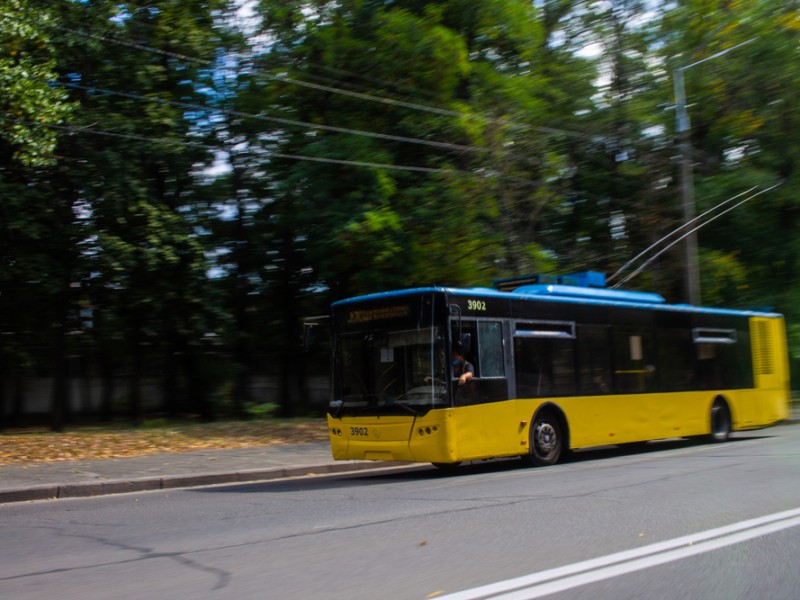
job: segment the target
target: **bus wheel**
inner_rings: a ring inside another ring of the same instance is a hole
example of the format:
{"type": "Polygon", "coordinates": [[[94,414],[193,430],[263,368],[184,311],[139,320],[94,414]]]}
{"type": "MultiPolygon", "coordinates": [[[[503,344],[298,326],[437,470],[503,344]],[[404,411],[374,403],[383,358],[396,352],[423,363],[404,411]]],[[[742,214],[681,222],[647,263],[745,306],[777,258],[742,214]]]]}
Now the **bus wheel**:
{"type": "Polygon", "coordinates": [[[731,434],[732,426],[730,411],[725,401],[721,399],[717,399],[713,404],[710,415],[710,432],[709,439],[713,442],[724,442],[728,440],[731,434]]]}
{"type": "Polygon", "coordinates": [[[536,416],[531,428],[530,453],[530,462],[536,466],[547,466],[555,464],[559,459],[562,453],[564,436],[561,423],[551,411],[545,411],[536,416]]]}

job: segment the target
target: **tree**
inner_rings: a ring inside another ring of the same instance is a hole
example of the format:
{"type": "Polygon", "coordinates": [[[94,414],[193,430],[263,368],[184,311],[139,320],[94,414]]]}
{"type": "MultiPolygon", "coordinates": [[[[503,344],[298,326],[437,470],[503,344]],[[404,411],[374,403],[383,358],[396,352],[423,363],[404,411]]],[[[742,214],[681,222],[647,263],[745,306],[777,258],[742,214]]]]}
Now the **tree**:
{"type": "Polygon", "coordinates": [[[786,301],[798,283],[797,272],[798,247],[793,233],[798,225],[797,185],[797,123],[790,108],[792,95],[800,90],[800,82],[791,66],[800,60],[797,48],[799,26],[796,3],[778,4],[762,1],[736,5],[720,2],[701,5],[687,0],[665,14],[664,29],[683,31],[683,37],[669,36],[665,49],[672,65],[687,65],[732,47],[730,52],[686,71],[687,94],[691,100],[691,140],[699,211],[705,210],[753,186],[765,187],[780,182],[780,188],[741,207],[701,230],[700,241],[716,265],[703,280],[703,285],[717,301],[777,305],[792,313],[793,305],[786,301]],[[721,264],[729,264],[725,271],[737,282],[735,294],[723,290],[730,278],[719,279],[721,264]],[[779,244],[772,243],[775,238],[785,240],[779,244]]]}
{"type": "Polygon", "coordinates": [[[54,46],[51,39],[53,16],[47,8],[35,6],[27,0],[9,0],[0,7],[0,112],[0,155],[12,154],[13,158],[26,165],[42,165],[52,161],[52,153],[56,144],[57,131],[48,127],[61,125],[73,109],[64,90],[48,85],[55,76],[56,59],[54,46]]]}
{"type": "MultiPolygon", "coordinates": [[[[199,131],[204,115],[188,112],[181,103],[202,102],[205,79],[210,77],[214,63],[192,60],[192,56],[213,56],[219,41],[213,28],[215,11],[225,8],[225,2],[176,0],[154,7],[146,3],[94,2],[90,10],[81,3],[65,3],[52,9],[53,22],[43,21],[48,37],[59,51],[51,69],[64,75],[54,87],[61,98],[67,89],[77,107],[68,125],[72,136],[60,138],[57,162],[40,174],[29,169],[20,172],[18,184],[35,188],[35,198],[48,208],[38,213],[23,204],[11,207],[13,234],[26,238],[47,237],[46,267],[36,276],[53,336],[47,346],[54,349],[53,427],[60,430],[66,417],[68,346],[98,344],[109,353],[104,360],[130,363],[130,411],[135,421],[141,418],[139,385],[146,359],[157,351],[168,358],[165,382],[166,413],[175,414],[175,368],[183,372],[190,398],[185,403],[209,418],[211,414],[201,376],[198,345],[208,331],[210,310],[204,310],[206,293],[205,258],[190,211],[199,166],[212,159],[208,149],[188,138],[199,131]],[[80,337],[66,335],[82,331],[76,316],[82,308],[97,312],[91,331],[80,337]],[[179,364],[171,357],[183,357],[179,364]]],[[[14,256],[21,280],[31,280],[35,248],[17,244],[3,256],[14,256]]]]}
{"type": "Polygon", "coordinates": [[[238,99],[246,106],[250,94],[261,99],[261,107],[285,120],[278,125],[248,132],[248,144],[261,147],[264,172],[269,178],[257,195],[265,207],[258,217],[272,253],[271,288],[281,302],[275,321],[283,324],[282,335],[285,413],[291,412],[291,397],[297,397],[298,329],[297,301],[312,289],[325,290],[332,299],[369,291],[431,282],[454,285],[484,283],[497,271],[497,260],[509,261],[505,269],[521,268],[542,259],[537,243],[517,238],[532,231],[538,203],[554,201],[547,180],[557,168],[546,151],[540,129],[515,125],[511,120],[522,116],[526,123],[546,120],[555,112],[546,109],[549,98],[564,94],[547,79],[546,68],[537,55],[545,44],[538,11],[527,2],[396,2],[389,5],[352,0],[340,3],[262,2],[263,35],[276,41],[255,65],[258,84],[238,99]],[[514,154],[505,150],[514,139],[514,154]]]}

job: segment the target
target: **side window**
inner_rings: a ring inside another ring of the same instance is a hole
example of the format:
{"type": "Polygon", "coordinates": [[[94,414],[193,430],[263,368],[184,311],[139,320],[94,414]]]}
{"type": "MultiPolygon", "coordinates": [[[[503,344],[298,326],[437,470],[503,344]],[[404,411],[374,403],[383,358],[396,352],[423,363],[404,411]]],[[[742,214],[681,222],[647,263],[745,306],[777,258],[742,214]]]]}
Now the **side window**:
{"type": "MultiPolygon", "coordinates": [[[[464,356],[467,362],[473,364],[474,374],[477,377],[481,375],[478,351],[479,350],[477,326],[475,322],[463,321],[461,325],[461,335],[470,339],[470,347],[465,349],[464,356]]],[[[458,334],[459,330],[458,325],[454,322],[452,326],[452,339],[454,345],[458,343],[458,334]]]]}
{"type": "Polygon", "coordinates": [[[657,391],[656,360],[654,349],[654,338],[653,331],[649,329],[619,327],[614,330],[614,361],[615,391],[619,393],[639,393],[657,391]]]}
{"type": "Polygon", "coordinates": [[[694,389],[696,381],[693,365],[693,355],[692,340],[688,329],[663,329],[658,331],[658,357],[660,389],[664,391],[684,391],[694,389]]]}
{"type": "MultiPolygon", "coordinates": [[[[486,378],[497,377],[505,377],[503,347],[502,323],[498,321],[471,321],[463,320],[461,327],[461,334],[470,337],[471,348],[465,354],[465,358],[473,365],[476,377],[486,378]]],[[[454,323],[452,329],[452,340],[458,340],[458,326],[454,323]]]]}
{"type": "Polygon", "coordinates": [[[731,387],[740,388],[753,387],[752,360],[749,351],[749,334],[746,330],[695,328],[692,332],[693,341],[696,347],[696,375],[698,387],[702,389],[722,389],[731,387]]]}
{"type": "Polygon", "coordinates": [[[574,323],[548,322],[517,323],[514,338],[514,358],[518,397],[532,397],[575,395],[574,340],[574,323]]]}
{"type": "Polygon", "coordinates": [[[498,321],[494,321],[486,322],[482,321],[478,323],[478,355],[480,358],[480,376],[485,378],[490,377],[504,377],[503,341],[502,336],[502,324],[498,321]]]}
{"type": "Polygon", "coordinates": [[[584,394],[611,394],[613,381],[611,370],[610,351],[610,330],[609,326],[587,325],[578,325],[577,340],[580,392],[584,394]]]}

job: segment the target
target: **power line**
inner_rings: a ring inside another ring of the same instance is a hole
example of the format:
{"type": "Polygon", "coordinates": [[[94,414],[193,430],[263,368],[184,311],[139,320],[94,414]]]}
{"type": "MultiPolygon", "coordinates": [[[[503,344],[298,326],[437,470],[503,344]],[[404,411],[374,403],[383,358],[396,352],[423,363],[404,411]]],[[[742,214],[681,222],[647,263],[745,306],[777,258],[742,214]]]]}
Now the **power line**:
{"type": "MultiPolygon", "coordinates": [[[[295,120],[250,113],[197,104],[170,101],[126,92],[121,92],[73,83],[56,82],[57,85],[121,96],[133,99],[155,102],[189,109],[215,112],[273,122],[283,125],[301,127],[376,138],[424,145],[462,152],[490,152],[485,148],[420,139],[304,122],[295,120]]],[[[378,102],[382,102],[459,118],[482,119],[494,122],[545,131],[549,133],[569,135],[584,139],[591,137],[590,135],[558,129],[538,127],[505,119],[497,119],[480,115],[474,115],[368,94],[363,94],[335,87],[325,86],[287,77],[287,82],[310,87],[323,88],[333,93],[340,93],[378,102]]],[[[159,49],[114,37],[86,32],[76,29],[48,23],[50,26],[70,34],[124,46],[151,53],[187,61],[206,66],[213,66],[214,61],[190,56],[185,54],[159,49]]],[[[528,179],[519,177],[497,176],[502,179],[514,180],[527,183],[535,183],[528,179]]],[[[332,71],[348,72],[341,69],[322,67],[332,71]]],[[[279,76],[270,79],[281,80],[279,76]]],[[[467,173],[467,171],[449,171],[467,173]]]]}
{"type": "Polygon", "coordinates": [[[509,119],[493,118],[478,114],[471,114],[430,106],[363,93],[351,91],[340,88],[313,83],[286,76],[277,75],[270,78],[273,79],[308,88],[340,94],[360,99],[442,115],[474,120],[480,120],[505,125],[509,125],[554,134],[566,135],[583,139],[590,137],[589,135],[560,129],[532,125],[523,123],[519,123],[509,119]]]}
{"type": "MultiPolygon", "coordinates": [[[[407,90],[414,93],[433,97],[434,95],[430,90],[423,90],[413,86],[377,78],[335,67],[308,62],[308,65],[320,70],[356,78],[375,84],[379,84],[385,86],[389,86],[398,90],[407,90]]],[[[306,77],[325,79],[334,82],[341,81],[341,79],[333,79],[311,74],[305,73],[306,77]]],[[[365,88],[365,86],[359,86],[357,87],[365,88]]]]}
{"type": "Polygon", "coordinates": [[[89,134],[99,136],[152,143],[156,143],[200,148],[215,151],[220,150],[219,147],[206,144],[200,142],[196,142],[166,138],[158,138],[139,135],[130,133],[126,134],[95,129],[87,127],[77,127],[62,125],[47,124],[15,119],[4,119],[0,118],[0,122],[5,121],[22,125],[39,127],[62,131],[72,134],[89,134]]]}
{"type": "Polygon", "coordinates": [[[202,111],[210,113],[218,113],[276,123],[280,125],[349,134],[392,141],[422,145],[463,152],[485,152],[486,149],[476,147],[394,135],[313,123],[258,114],[200,104],[174,101],[128,92],[124,92],[80,84],[72,82],[50,81],[29,77],[22,77],[26,79],[73,89],[78,89],[92,93],[106,94],[181,108],[202,111]]]}
{"type": "Polygon", "coordinates": [[[273,157],[292,159],[315,162],[359,166],[392,170],[397,170],[430,173],[453,174],[460,174],[475,177],[480,176],[475,173],[468,171],[427,167],[409,166],[387,164],[345,160],[316,157],[271,152],[269,157],[273,157]]]}
{"type": "MultiPolygon", "coordinates": [[[[131,93],[121,92],[68,82],[44,82],[49,84],[54,83],[61,86],[116,95],[120,95],[134,99],[138,99],[169,104],[183,108],[189,108],[195,110],[206,110],[272,122],[287,126],[291,126],[356,135],[405,143],[411,143],[461,152],[487,152],[487,148],[409,137],[306,122],[297,120],[273,117],[196,104],[180,103],[148,97],[131,93]]],[[[66,32],[106,42],[113,43],[156,54],[189,61],[208,66],[213,66],[213,61],[206,59],[195,58],[184,54],[153,48],[132,42],[98,34],[89,33],[57,25],[49,24],[53,27],[66,32]]]]}
{"type": "MultiPolygon", "coordinates": [[[[5,119],[6,121],[29,126],[42,127],[66,132],[70,134],[85,134],[129,140],[199,148],[215,151],[220,151],[220,147],[197,142],[164,138],[158,138],[100,130],[84,127],[76,127],[38,123],[14,119],[5,119]]],[[[274,152],[270,152],[270,158],[282,158],[313,162],[375,168],[402,171],[430,173],[468,175],[472,177],[480,177],[476,173],[461,170],[378,163],[319,157],[274,152]]]]}
{"type": "MultiPolygon", "coordinates": [[[[509,125],[557,135],[564,135],[581,139],[589,139],[595,137],[591,134],[550,127],[532,125],[527,123],[521,123],[508,119],[491,117],[479,114],[470,114],[457,111],[369,94],[347,90],[341,87],[327,86],[285,76],[267,76],[267,79],[281,81],[295,85],[334,93],[369,101],[408,108],[415,110],[448,116],[473,120],[480,120],[505,125],[509,125]]],[[[48,24],[55,28],[69,33],[102,41],[121,45],[139,50],[213,67],[214,61],[190,56],[179,53],[146,46],[118,38],[85,32],[75,29],[53,24],[48,24]]],[[[337,71],[348,72],[340,69],[330,69],[337,71]]]]}
{"type": "MultiPolygon", "coordinates": [[[[127,92],[122,92],[69,82],[49,81],[36,78],[24,77],[29,80],[87,91],[91,93],[102,93],[189,109],[223,113],[248,118],[284,123],[288,125],[303,125],[309,127],[347,133],[352,133],[393,140],[436,145],[443,145],[444,143],[389,135],[307,123],[232,110],[191,103],[178,102],[127,92]]],[[[464,174],[476,177],[486,177],[477,173],[462,170],[387,164],[315,157],[310,156],[270,152],[271,157],[284,158],[338,164],[379,168],[390,170],[412,171],[416,172],[464,174]]],[[[221,149],[216,147],[192,142],[181,142],[164,138],[149,138],[132,134],[122,134],[111,132],[25,122],[9,119],[9,121],[79,133],[83,132],[125,139],[189,145],[214,150],[221,149]]],[[[527,183],[537,183],[526,178],[510,176],[493,175],[497,178],[527,183]]],[[[447,146],[458,147],[457,145],[447,144],[447,146]]]]}
{"type": "Polygon", "coordinates": [[[154,48],[119,38],[102,35],[78,30],[51,23],[46,23],[51,27],[66,32],[96,40],[115,44],[139,50],[186,61],[207,66],[213,66],[214,60],[191,57],[180,53],[154,48]]]}

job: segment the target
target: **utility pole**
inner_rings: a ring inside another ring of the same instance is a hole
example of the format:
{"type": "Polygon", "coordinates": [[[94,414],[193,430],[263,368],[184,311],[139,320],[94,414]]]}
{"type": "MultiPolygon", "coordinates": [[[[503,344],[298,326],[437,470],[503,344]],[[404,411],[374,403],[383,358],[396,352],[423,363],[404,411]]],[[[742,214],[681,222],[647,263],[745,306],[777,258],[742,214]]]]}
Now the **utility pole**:
{"type": "MultiPolygon", "coordinates": [[[[684,224],[690,223],[696,217],[696,206],[693,179],[693,164],[691,144],[691,124],[687,109],[684,79],[684,71],[690,68],[723,55],[754,40],[753,38],[686,66],[676,68],[673,73],[676,119],[676,129],[679,151],[681,155],[680,176],[680,183],[684,224]]],[[[686,301],[693,305],[699,305],[701,300],[698,253],[698,242],[696,232],[692,231],[685,239],[686,293],[686,301]]]]}
{"type": "MultiPolygon", "coordinates": [[[[675,94],[676,126],[679,150],[681,155],[680,174],[680,182],[684,223],[690,223],[696,216],[696,206],[693,179],[693,160],[691,154],[690,121],[686,107],[686,98],[683,73],[686,67],[680,67],[674,70],[673,77],[675,94]]],[[[686,301],[693,305],[699,305],[701,300],[700,287],[698,251],[698,241],[696,232],[692,231],[686,237],[684,242],[686,269],[686,301]]]]}

